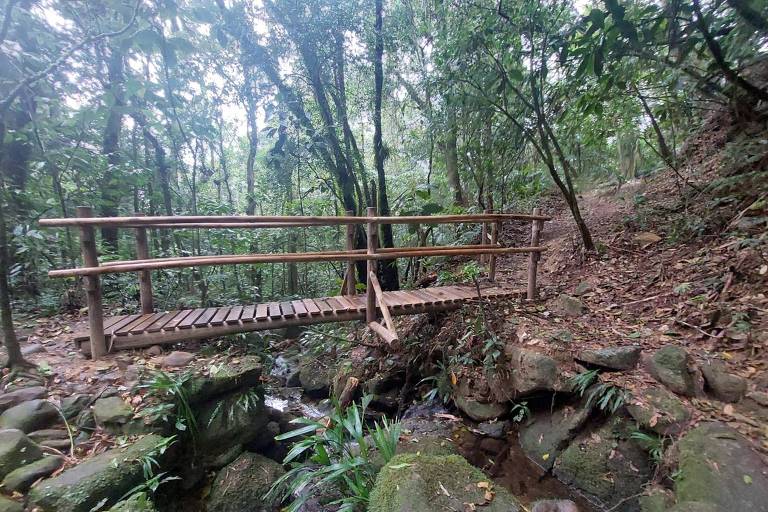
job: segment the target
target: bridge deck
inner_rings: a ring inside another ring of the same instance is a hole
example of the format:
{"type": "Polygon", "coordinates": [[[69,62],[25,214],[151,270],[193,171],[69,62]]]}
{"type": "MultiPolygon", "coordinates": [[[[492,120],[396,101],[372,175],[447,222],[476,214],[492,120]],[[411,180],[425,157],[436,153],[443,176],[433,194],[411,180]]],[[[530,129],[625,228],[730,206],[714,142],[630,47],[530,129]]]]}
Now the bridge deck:
{"type": "MultiPolygon", "coordinates": [[[[221,307],[189,309],[155,313],[104,317],[104,329],[108,345],[112,350],[127,349],[194,339],[214,337],[237,333],[327,322],[340,322],[366,319],[366,295],[362,294],[221,307]]],[[[478,298],[475,288],[470,286],[443,286],[415,290],[389,291],[382,293],[391,315],[406,315],[434,311],[457,309],[462,303],[478,298]]],[[[482,290],[482,295],[495,298],[522,297],[522,292],[495,287],[482,290]]],[[[75,341],[83,351],[90,352],[88,327],[83,331],[75,333],[75,341]]]]}

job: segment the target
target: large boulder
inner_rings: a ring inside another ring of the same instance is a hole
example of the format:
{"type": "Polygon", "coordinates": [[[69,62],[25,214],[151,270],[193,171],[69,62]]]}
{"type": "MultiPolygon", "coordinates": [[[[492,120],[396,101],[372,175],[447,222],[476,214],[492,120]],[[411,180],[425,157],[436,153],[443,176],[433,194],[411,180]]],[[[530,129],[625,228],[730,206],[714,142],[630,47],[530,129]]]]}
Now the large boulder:
{"type": "Polygon", "coordinates": [[[39,446],[30,440],[22,431],[15,429],[7,429],[5,430],[0,430],[0,478],[3,478],[12,471],[42,458],[43,454],[39,446]]]}
{"type": "Polygon", "coordinates": [[[516,499],[504,488],[495,486],[489,478],[459,455],[444,455],[438,456],[412,453],[399,455],[392,458],[379,473],[370,496],[368,512],[442,512],[446,510],[466,510],[473,506],[485,512],[518,512],[520,507],[516,499]]]}
{"type": "Polygon", "coordinates": [[[557,299],[555,304],[555,308],[561,315],[572,317],[577,317],[581,316],[585,313],[586,309],[581,300],[566,294],[560,294],[557,299]]]}
{"type": "Polygon", "coordinates": [[[768,503],[768,468],[761,458],[751,447],[748,441],[737,432],[724,424],[717,422],[704,423],[689,431],[678,443],[679,455],[679,476],[674,483],[678,503],[693,502],[706,503],[714,506],[714,510],[749,512],[765,511],[768,503]]]}
{"type": "Polygon", "coordinates": [[[96,424],[100,427],[112,433],[121,433],[125,427],[130,423],[133,418],[134,414],[133,408],[124,400],[118,396],[113,396],[96,400],[93,406],[93,414],[96,424]]]}
{"type": "Polygon", "coordinates": [[[62,413],[67,420],[74,418],[83,410],[91,404],[93,400],[93,396],[88,394],[76,394],[62,398],[60,406],[62,413]]]}
{"type": "Polygon", "coordinates": [[[631,430],[629,422],[622,418],[616,417],[594,432],[584,432],[578,436],[558,458],[554,467],[554,475],[562,481],[596,498],[606,506],[613,507],[616,512],[633,511],[638,509],[637,499],[644,485],[651,478],[651,469],[648,454],[634,441],[629,438],[631,430]]]}
{"type": "Polygon", "coordinates": [[[3,411],[9,408],[20,404],[20,403],[32,400],[44,398],[46,395],[46,388],[42,386],[33,386],[29,387],[25,387],[6,393],[0,395],[0,411],[3,411]]]}
{"type": "Polygon", "coordinates": [[[267,512],[279,509],[280,502],[268,501],[264,497],[274,482],[280,478],[285,472],[282,466],[273,460],[254,453],[246,452],[239,456],[236,460],[219,471],[213,483],[211,493],[207,503],[207,512],[267,512]]]}
{"type": "Polygon", "coordinates": [[[575,407],[569,406],[561,407],[551,413],[547,410],[535,413],[519,430],[519,442],[525,453],[532,461],[546,470],[550,470],[561,451],[567,447],[568,443],[578,432],[583,426],[591,414],[591,407],[586,407],[585,399],[575,407]]]}
{"type": "Polygon", "coordinates": [[[725,365],[722,361],[714,360],[701,366],[701,370],[707,387],[717,399],[726,402],[738,402],[745,394],[747,390],[747,380],[739,376],[729,373],[725,365]]]}
{"type": "Polygon", "coordinates": [[[202,405],[196,411],[196,418],[199,431],[197,435],[197,445],[201,452],[211,456],[221,453],[239,444],[246,444],[258,438],[261,432],[270,420],[268,413],[264,405],[261,390],[252,390],[239,393],[234,393],[202,405]]]}
{"type": "Polygon", "coordinates": [[[6,475],[2,482],[2,488],[7,492],[26,492],[31,486],[35,482],[41,478],[47,477],[60,468],[64,462],[64,458],[59,456],[46,456],[27,465],[18,468],[6,475]]]}
{"type": "Polygon", "coordinates": [[[691,419],[691,412],[677,396],[659,387],[653,387],[635,394],[627,407],[628,412],[637,422],[641,428],[655,432],[661,435],[668,435],[673,436],[679,434],[691,419]]]}
{"type": "Polygon", "coordinates": [[[262,367],[259,357],[253,356],[245,356],[235,360],[231,360],[216,366],[210,370],[208,375],[197,375],[184,382],[183,387],[190,404],[196,404],[210,400],[218,396],[240,390],[245,390],[261,385],[262,367]]]}
{"type": "Polygon", "coordinates": [[[472,398],[460,396],[454,397],[455,406],[472,419],[479,422],[483,422],[495,419],[509,411],[509,404],[496,402],[482,402],[472,398]]]}
{"type": "Polygon", "coordinates": [[[29,495],[29,503],[45,512],[90,512],[97,504],[108,505],[115,504],[118,500],[137,485],[144,481],[143,462],[148,457],[154,458],[162,466],[164,459],[161,448],[167,445],[166,439],[156,435],[148,435],[125,447],[114,448],[87,460],[53,478],[44,480],[31,488],[29,495]]]}
{"type": "Polygon", "coordinates": [[[703,388],[703,381],[690,355],[681,347],[674,345],[667,345],[654,353],[648,361],[648,369],[653,377],[672,391],[679,394],[692,397],[701,395],[703,388]]]}
{"type": "Polygon", "coordinates": [[[625,346],[623,347],[612,347],[590,350],[583,350],[577,355],[576,359],[582,362],[593,365],[612,370],[629,370],[635,368],[639,359],[641,352],[641,348],[637,346],[625,346]]]}
{"type": "Polygon", "coordinates": [[[542,392],[569,391],[571,386],[561,373],[557,363],[553,358],[535,351],[513,346],[505,349],[510,361],[512,388],[512,398],[518,398],[542,392]]]}
{"type": "Polygon", "coordinates": [[[24,506],[20,503],[4,496],[0,496],[0,512],[23,512],[24,506]]]}
{"type": "Polygon", "coordinates": [[[41,399],[36,399],[21,403],[4,411],[0,417],[0,429],[17,429],[27,433],[46,428],[56,423],[61,420],[59,413],[55,406],[49,401],[41,399]]]}
{"type": "Polygon", "coordinates": [[[308,396],[319,398],[328,398],[334,375],[334,369],[329,367],[323,363],[320,358],[308,357],[301,360],[299,372],[299,378],[301,386],[308,396]]]}

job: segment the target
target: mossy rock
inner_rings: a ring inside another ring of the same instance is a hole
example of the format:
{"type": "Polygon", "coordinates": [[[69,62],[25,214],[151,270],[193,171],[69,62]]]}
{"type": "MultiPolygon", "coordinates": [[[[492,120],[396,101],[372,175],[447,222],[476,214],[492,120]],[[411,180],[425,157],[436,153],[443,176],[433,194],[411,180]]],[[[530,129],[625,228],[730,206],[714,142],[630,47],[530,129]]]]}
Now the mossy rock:
{"type": "Polygon", "coordinates": [[[121,501],[108,510],[108,512],[157,512],[157,509],[152,501],[146,493],[142,492],[134,495],[125,500],[121,501]]]}
{"type": "Polygon", "coordinates": [[[668,345],[656,351],[651,357],[648,363],[648,369],[654,378],[674,392],[686,396],[697,396],[701,394],[703,389],[703,380],[691,357],[684,348],[674,345],[668,345]]]}
{"type": "Polygon", "coordinates": [[[678,442],[679,454],[679,476],[676,480],[675,490],[678,502],[699,502],[713,504],[720,510],[730,510],[742,512],[752,512],[765,511],[768,503],[768,469],[757,453],[753,451],[748,442],[738,432],[719,422],[703,423],[689,432],[678,442]]]}
{"type": "Polygon", "coordinates": [[[6,410],[0,416],[0,429],[17,429],[27,433],[46,428],[62,420],[55,406],[47,400],[41,399],[36,399],[27,401],[6,410]]]}
{"type": "Polygon", "coordinates": [[[22,492],[26,492],[33,483],[41,478],[49,476],[64,464],[64,458],[59,456],[45,456],[43,458],[16,469],[5,476],[2,482],[2,487],[4,491],[10,493],[15,491],[22,492]]]}
{"type": "Polygon", "coordinates": [[[551,469],[557,457],[586,422],[590,415],[592,407],[587,407],[585,399],[573,406],[562,407],[551,413],[547,411],[538,412],[519,429],[519,442],[525,453],[533,462],[547,470],[551,469]]]}
{"type": "Polygon", "coordinates": [[[184,383],[183,388],[186,392],[190,404],[198,404],[219,396],[236,391],[244,391],[260,385],[262,373],[262,366],[260,358],[253,356],[245,356],[235,360],[231,360],[217,367],[206,376],[198,375],[191,378],[184,383]]]}
{"type": "Polygon", "coordinates": [[[328,398],[333,382],[335,374],[335,368],[327,366],[320,358],[314,357],[305,357],[300,361],[299,378],[302,387],[307,395],[317,398],[328,398]]]}
{"type": "Polygon", "coordinates": [[[659,387],[653,387],[636,394],[627,406],[627,410],[643,429],[652,431],[662,435],[676,435],[680,433],[691,418],[691,413],[682,401],[673,394],[659,387]]]}
{"type": "Polygon", "coordinates": [[[198,450],[209,455],[221,453],[238,444],[246,444],[259,436],[263,428],[269,421],[269,416],[263,402],[263,396],[260,389],[257,393],[252,390],[248,392],[231,394],[203,405],[196,413],[199,431],[197,440],[198,450]]]}
{"type": "Polygon", "coordinates": [[[22,431],[15,429],[0,430],[0,477],[3,478],[16,469],[31,463],[42,458],[43,454],[39,446],[28,438],[22,431]]]}
{"type": "Polygon", "coordinates": [[[29,503],[46,512],[89,512],[98,504],[110,505],[114,503],[137,485],[144,481],[142,462],[144,458],[151,455],[162,464],[164,459],[157,453],[157,449],[164,441],[162,437],[155,435],[147,435],[130,445],[120,448],[114,448],[87,460],[53,478],[44,480],[31,488],[29,495],[29,503]]]}
{"type": "Polygon", "coordinates": [[[236,460],[219,471],[213,484],[206,510],[210,512],[269,512],[279,509],[279,503],[267,500],[264,497],[271,487],[285,472],[282,466],[269,458],[254,453],[246,452],[239,456],[236,460]]]}
{"type": "Polygon", "coordinates": [[[20,503],[4,496],[0,496],[0,512],[23,512],[24,506],[20,503]]]}
{"type": "Polygon", "coordinates": [[[558,479],[587,493],[609,506],[618,506],[617,511],[634,511],[640,509],[636,498],[630,498],[640,494],[643,486],[651,477],[651,469],[648,454],[634,441],[629,438],[631,429],[628,421],[617,416],[595,431],[582,433],[563,452],[557,460],[554,467],[554,474],[558,479]]]}
{"type": "Polygon", "coordinates": [[[475,504],[479,510],[486,512],[518,512],[520,508],[516,498],[505,489],[497,486],[480,470],[472,466],[460,455],[445,455],[403,454],[395,456],[380,472],[370,496],[368,512],[442,512],[446,510],[465,510],[468,504],[475,504]],[[489,489],[491,494],[492,500],[485,499],[489,489]]]}

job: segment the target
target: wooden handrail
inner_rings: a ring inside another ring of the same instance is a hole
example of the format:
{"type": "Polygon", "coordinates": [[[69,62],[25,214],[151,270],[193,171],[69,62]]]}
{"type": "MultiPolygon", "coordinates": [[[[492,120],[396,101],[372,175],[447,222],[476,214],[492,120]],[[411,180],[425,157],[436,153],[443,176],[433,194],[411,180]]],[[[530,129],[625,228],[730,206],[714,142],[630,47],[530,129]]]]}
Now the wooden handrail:
{"type": "Polygon", "coordinates": [[[224,257],[186,257],[161,261],[152,260],[141,262],[123,263],[115,265],[94,266],[70,269],[62,269],[49,271],[48,276],[53,277],[69,277],[131,272],[163,269],[221,265],[267,263],[298,262],[347,261],[365,260],[374,261],[394,258],[492,254],[512,254],[535,253],[544,251],[545,247],[522,247],[510,248],[485,246],[485,248],[480,248],[456,250],[444,247],[428,248],[418,248],[422,250],[395,250],[371,254],[354,252],[281,253],[267,254],[236,255],[224,257]]]}
{"type": "MultiPolygon", "coordinates": [[[[176,257],[160,258],[154,258],[130,260],[119,260],[100,263],[100,266],[109,267],[128,265],[136,263],[185,261],[190,258],[203,259],[213,259],[222,262],[231,259],[249,255],[245,254],[243,255],[208,255],[176,257]]],[[[466,254],[473,250],[478,249],[498,247],[503,247],[498,243],[494,246],[484,245],[439,246],[439,248],[449,251],[455,251],[459,253],[466,254]]],[[[380,248],[377,252],[386,253],[408,251],[420,251],[426,249],[438,248],[438,246],[427,246],[423,247],[410,247],[380,248]]],[[[352,249],[350,250],[323,251],[310,253],[320,255],[349,254],[365,254],[368,249],[352,249]]],[[[296,253],[285,253],[288,254],[298,254],[296,253]]]]}
{"type": "Polygon", "coordinates": [[[156,216],[65,218],[40,219],[39,225],[45,227],[83,226],[154,227],[172,228],[178,226],[190,226],[212,228],[287,227],[362,224],[427,224],[485,222],[497,220],[517,220],[530,221],[534,220],[549,221],[550,217],[540,215],[491,213],[487,214],[441,215],[425,216],[373,216],[369,217],[363,216],[156,216]]]}

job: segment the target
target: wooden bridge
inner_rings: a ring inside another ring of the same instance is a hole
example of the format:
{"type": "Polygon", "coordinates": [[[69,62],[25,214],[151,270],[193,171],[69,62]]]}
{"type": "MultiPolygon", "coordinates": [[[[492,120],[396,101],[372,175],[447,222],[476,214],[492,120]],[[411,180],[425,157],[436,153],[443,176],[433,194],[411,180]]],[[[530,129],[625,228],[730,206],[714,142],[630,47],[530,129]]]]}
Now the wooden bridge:
{"type": "Polygon", "coordinates": [[[542,249],[539,244],[543,223],[550,218],[540,215],[537,209],[530,215],[489,213],[469,215],[378,217],[370,207],[366,216],[309,217],[239,216],[93,217],[91,207],[78,207],[76,218],[44,219],[39,222],[42,227],[79,227],[83,267],[49,271],[50,277],[83,277],[88,301],[88,330],[75,334],[75,341],[83,351],[97,358],[113,350],[126,349],[261,330],[319,323],[365,320],[372,331],[388,343],[396,342],[398,338],[392,316],[456,309],[466,302],[479,299],[477,287],[459,285],[397,291],[382,291],[377,278],[377,261],[408,257],[474,255],[487,265],[491,283],[495,280],[496,257],[502,254],[529,253],[527,293],[494,286],[481,289],[480,294],[487,298],[535,297],[537,260],[542,249]],[[153,305],[151,270],[217,265],[322,261],[347,261],[347,267],[341,292],[338,296],[222,307],[201,308],[156,312],[153,305]],[[150,258],[147,229],[280,228],[346,225],[346,248],[342,251],[270,254],[224,255],[159,258],[150,258]],[[382,224],[439,224],[444,223],[482,223],[481,244],[456,246],[378,248],[378,226],[382,224]],[[141,314],[113,316],[103,316],[100,274],[137,272],[139,281],[141,314]],[[99,263],[94,228],[105,226],[135,229],[137,259],[99,263]],[[511,220],[531,222],[531,245],[527,247],[503,247],[497,242],[502,222],[511,220]],[[367,261],[367,291],[363,295],[356,292],[355,265],[356,261],[367,261]],[[367,248],[354,249],[355,228],[366,225],[367,248]]]}

